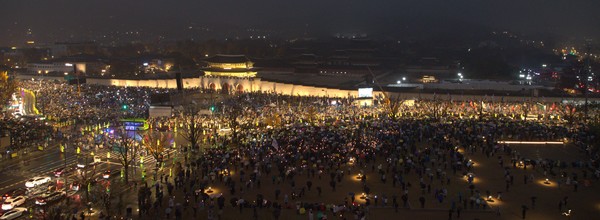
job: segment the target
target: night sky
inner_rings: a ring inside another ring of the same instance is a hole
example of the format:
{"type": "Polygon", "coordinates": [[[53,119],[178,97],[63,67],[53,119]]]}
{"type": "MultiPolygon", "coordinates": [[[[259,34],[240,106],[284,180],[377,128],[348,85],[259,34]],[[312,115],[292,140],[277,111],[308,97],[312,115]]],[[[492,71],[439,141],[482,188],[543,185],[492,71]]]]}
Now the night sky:
{"type": "Polygon", "coordinates": [[[308,25],[312,30],[332,33],[350,31],[359,31],[370,33],[401,29],[401,27],[430,25],[440,27],[461,28],[462,23],[494,29],[506,29],[519,32],[536,34],[541,33],[557,34],[564,37],[583,38],[600,36],[600,1],[596,0],[301,0],[121,0],[4,0],[1,4],[0,31],[4,32],[0,37],[0,45],[8,45],[18,42],[22,42],[28,28],[32,29],[37,41],[48,40],[47,33],[52,33],[52,40],[66,38],[73,33],[90,32],[107,33],[111,31],[127,31],[137,29],[176,36],[190,25],[201,25],[239,28],[254,27],[268,29],[282,29],[302,28],[308,25]]]}

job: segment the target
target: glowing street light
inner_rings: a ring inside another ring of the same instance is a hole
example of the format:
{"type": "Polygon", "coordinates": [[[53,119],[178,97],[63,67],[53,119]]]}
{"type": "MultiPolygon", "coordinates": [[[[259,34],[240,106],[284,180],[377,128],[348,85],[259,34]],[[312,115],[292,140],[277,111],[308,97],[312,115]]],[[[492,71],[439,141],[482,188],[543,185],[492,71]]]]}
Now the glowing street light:
{"type": "Polygon", "coordinates": [[[360,199],[361,199],[365,200],[367,197],[367,195],[363,192],[360,197],[360,199]]]}

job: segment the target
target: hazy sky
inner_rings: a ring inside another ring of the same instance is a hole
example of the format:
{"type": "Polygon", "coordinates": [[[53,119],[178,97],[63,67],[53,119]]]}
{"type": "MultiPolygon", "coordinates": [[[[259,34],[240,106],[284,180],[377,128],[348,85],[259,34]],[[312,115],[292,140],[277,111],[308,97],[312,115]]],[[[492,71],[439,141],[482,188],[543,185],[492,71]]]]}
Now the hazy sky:
{"type": "Polygon", "coordinates": [[[127,30],[138,28],[151,29],[156,32],[164,31],[175,35],[191,24],[224,25],[228,27],[299,28],[306,24],[315,29],[334,32],[349,30],[382,30],[398,28],[398,24],[419,26],[425,21],[440,26],[460,26],[462,22],[498,29],[506,28],[522,32],[538,33],[542,32],[555,33],[570,37],[580,38],[600,36],[600,0],[595,0],[0,0],[0,34],[0,45],[8,45],[25,36],[25,30],[30,27],[38,39],[44,39],[46,34],[51,32],[61,37],[61,33],[77,32],[84,31],[86,27],[103,31],[114,30],[127,30]]]}

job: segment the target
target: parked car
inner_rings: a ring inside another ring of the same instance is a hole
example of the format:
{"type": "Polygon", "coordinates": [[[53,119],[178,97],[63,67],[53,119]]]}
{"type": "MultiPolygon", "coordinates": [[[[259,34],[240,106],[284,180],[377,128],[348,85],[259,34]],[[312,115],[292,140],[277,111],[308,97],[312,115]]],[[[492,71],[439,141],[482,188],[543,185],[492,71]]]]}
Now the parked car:
{"type": "Polygon", "coordinates": [[[49,182],[51,179],[50,177],[46,176],[44,177],[35,177],[28,180],[25,184],[25,186],[30,188],[33,187],[49,182]]]}
{"type": "Polygon", "coordinates": [[[17,207],[5,213],[1,216],[0,215],[0,220],[10,220],[18,218],[23,215],[24,212],[27,212],[27,208],[17,207]]]}
{"type": "Polygon", "coordinates": [[[27,191],[26,189],[22,188],[18,188],[7,191],[3,194],[2,195],[2,200],[4,201],[10,198],[13,198],[18,196],[25,195],[27,191]]]}
{"type": "Polygon", "coordinates": [[[2,205],[2,209],[5,210],[10,210],[14,208],[24,204],[26,201],[26,197],[22,196],[17,196],[17,197],[6,200],[4,202],[2,205]]]}
{"type": "Polygon", "coordinates": [[[56,192],[49,193],[37,198],[36,199],[35,203],[38,205],[45,205],[49,203],[57,201],[65,197],[66,193],[63,191],[54,191],[56,192]]]}

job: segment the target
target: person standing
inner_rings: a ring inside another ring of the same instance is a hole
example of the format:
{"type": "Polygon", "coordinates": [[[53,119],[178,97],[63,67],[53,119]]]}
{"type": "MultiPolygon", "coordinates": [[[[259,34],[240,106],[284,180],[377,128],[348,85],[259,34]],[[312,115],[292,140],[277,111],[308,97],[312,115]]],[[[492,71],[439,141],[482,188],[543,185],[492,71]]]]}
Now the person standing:
{"type": "Polygon", "coordinates": [[[560,200],[558,205],[560,213],[561,211],[562,213],[563,204],[563,200],[560,200]]]}
{"type": "Polygon", "coordinates": [[[496,215],[499,216],[501,215],[500,208],[500,206],[497,206],[496,209],[496,215]]]}
{"type": "Polygon", "coordinates": [[[398,213],[399,203],[398,205],[397,197],[395,194],[393,197],[393,205],[395,209],[395,212],[398,213]]]}
{"type": "Polygon", "coordinates": [[[166,218],[169,219],[170,218],[170,214],[172,210],[171,207],[167,207],[165,210],[166,218]]]}

